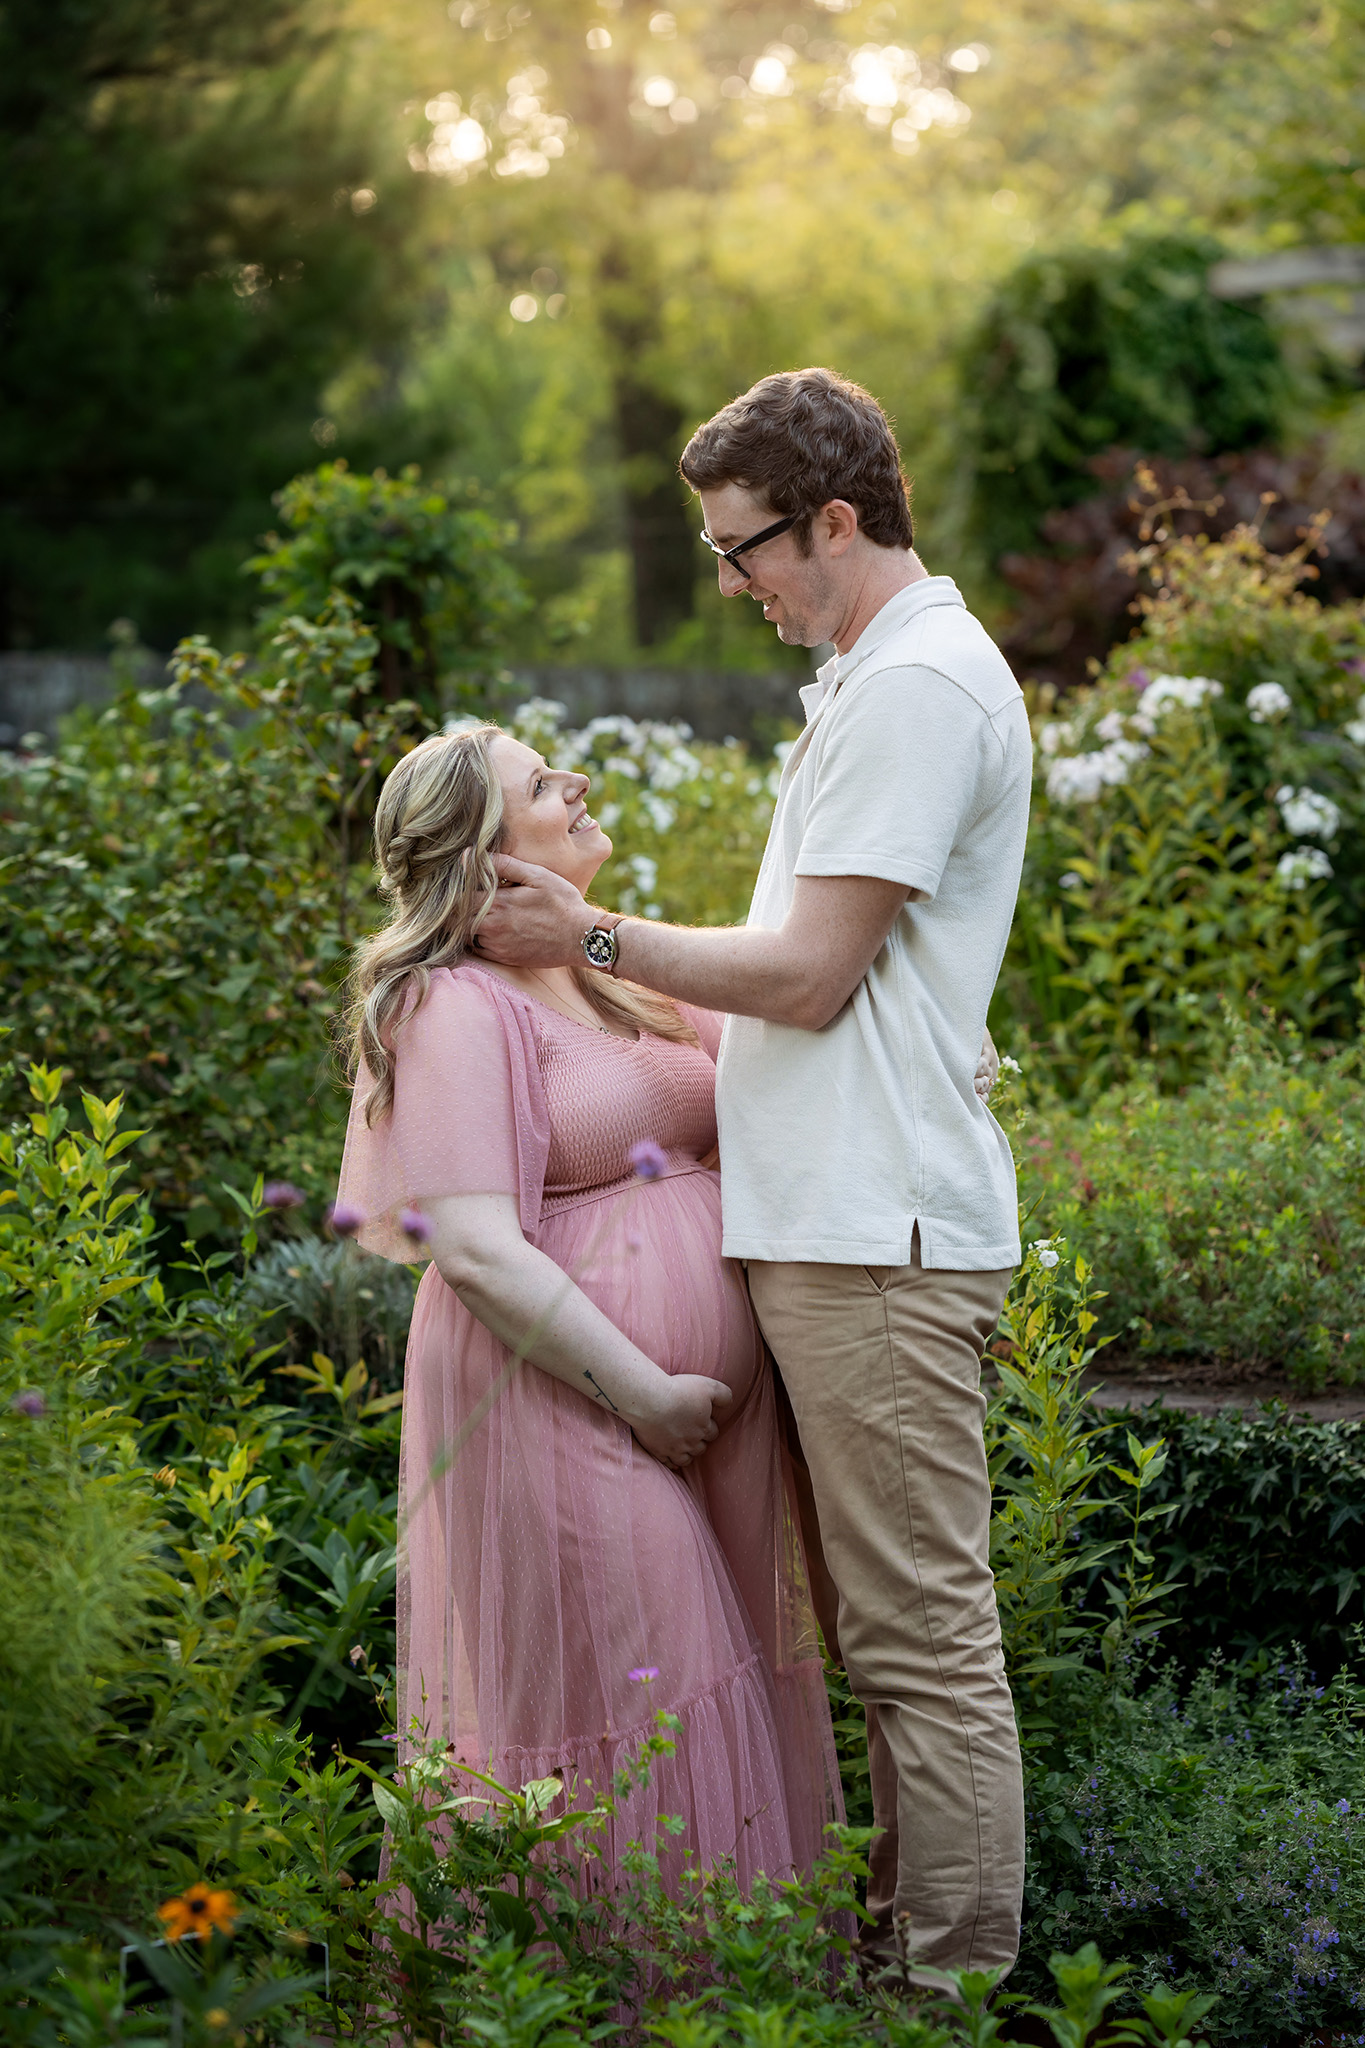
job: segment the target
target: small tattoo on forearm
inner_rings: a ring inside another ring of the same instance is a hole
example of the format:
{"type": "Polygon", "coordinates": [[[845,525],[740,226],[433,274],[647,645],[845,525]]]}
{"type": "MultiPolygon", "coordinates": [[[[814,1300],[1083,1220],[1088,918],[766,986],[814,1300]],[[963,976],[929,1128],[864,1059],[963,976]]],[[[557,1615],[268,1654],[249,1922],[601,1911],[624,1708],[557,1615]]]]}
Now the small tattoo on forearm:
{"type": "Polygon", "coordinates": [[[585,1370],[583,1376],[595,1389],[595,1398],[606,1402],[613,1412],[619,1414],[619,1409],[606,1392],[601,1387],[590,1370],[585,1370]]]}

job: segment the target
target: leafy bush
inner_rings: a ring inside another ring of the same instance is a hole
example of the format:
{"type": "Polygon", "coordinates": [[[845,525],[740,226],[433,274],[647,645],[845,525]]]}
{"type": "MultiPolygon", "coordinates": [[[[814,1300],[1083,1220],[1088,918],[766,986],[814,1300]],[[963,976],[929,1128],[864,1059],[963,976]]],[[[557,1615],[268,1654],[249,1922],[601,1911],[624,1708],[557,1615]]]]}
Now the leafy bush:
{"type": "MultiPolygon", "coordinates": [[[[1203,1415],[1156,1407],[1104,1418],[1161,1437],[1167,1461],[1150,1485],[1151,1504],[1163,1512],[1147,1538],[1156,1573],[1179,1584],[1179,1597],[1170,1599],[1159,1636],[1162,1652],[1191,1674],[1217,1650],[1241,1664],[1263,1652],[1286,1658],[1302,1651],[1310,1669],[1323,1678],[1358,1660],[1358,1637],[1365,1607],[1365,1422],[1309,1420],[1269,1403],[1256,1412],[1203,1415]]],[[[1088,1527],[1095,1539],[1122,1540],[1131,1500],[1110,1475],[1099,1474],[1094,1490],[1105,1504],[1088,1527]]]]}
{"type": "Polygon", "coordinates": [[[259,1662],[273,1648],[264,1522],[250,1453],[225,1409],[209,1421],[185,1414],[176,1467],[155,1470],[140,1453],[136,1416],[116,1395],[121,1373],[135,1365],[151,1404],[227,1374],[241,1384],[252,1368],[251,1329],[202,1267],[199,1288],[172,1311],[146,1260],[152,1225],[145,1198],[118,1188],[132,1134],[117,1134],[119,1106],[87,1095],[88,1137],[69,1128],[58,1074],[36,1067],[29,1082],[38,1106],[24,1131],[0,1135],[0,1359],[5,1380],[0,1455],[4,1476],[0,1738],[5,1754],[2,1818],[12,1921],[45,1914],[67,1927],[94,1929],[145,1900],[215,1827],[225,1764],[278,1699],[260,1685],[259,1662]],[[161,1355],[150,1371],[143,1347],[155,1337],[161,1355]]]}
{"type": "Polygon", "coordinates": [[[417,1280],[416,1269],[360,1255],[353,1243],[300,1234],[282,1239],[253,1262],[245,1279],[245,1298],[269,1314],[263,1333],[279,1342],[282,1356],[292,1364],[306,1364],[318,1350],[347,1367],[363,1356],[379,1380],[391,1386],[399,1384],[417,1280]]]}
{"type": "Polygon", "coordinates": [[[1100,1337],[1117,1341],[1121,1354],[1283,1370],[1310,1388],[1330,1377],[1351,1381],[1365,1368],[1365,1120],[1361,1105],[1359,1040],[1336,1050],[1313,1051],[1291,1030],[1233,1023],[1215,1039],[1222,1048],[1211,1073],[1180,1095],[1162,1093],[1153,1073],[1081,1110],[1047,1096],[1016,1134],[1021,1197],[1039,1228],[1065,1233],[1106,1278],[1106,1297],[1097,1304],[1100,1337]]]}
{"type": "Polygon", "coordinates": [[[1365,1687],[1343,1674],[1326,1689],[1310,1686],[1292,1664],[1236,1676],[1213,1666],[1183,1695],[1168,1681],[1096,1701],[1059,1739],[1055,1761],[1030,1784],[1025,1939],[1017,1975],[1023,1988],[1045,1988],[1045,1960],[1056,1945],[1096,1940],[1134,1960],[1136,1984],[1195,1984],[1218,1997],[1207,2026],[1213,2039],[1247,2048],[1294,2048],[1309,2039],[1360,2040],[1365,1996],[1365,1815],[1360,1811],[1365,1687]]]}
{"type": "Polygon", "coordinates": [[[1137,235],[1118,246],[1029,255],[1008,275],[963,349],[960,383],[972,416],[973,524],[989,560],[1033,546],[1045,513],[1091,494],[1090,461],[1116,444],[1173,456],[1247,448],[1274,439],[1292,390],[1273,329],[1253,305],[1218,299],[1208,289],[1207,272],[1223,251],[1206,235],[1137,235]]]}
{"type": "Polygon", "coordinates": [[[272,671],[254,676],[197,640],[179,650],[167,690],[126,690],[101,716],[77,718],[54,754],[5,758],[0,870],[7,929],[0,987],[20,1063],[40,1056],[87,1076],[98,1090],[125,1092],[135,1115],[152,1119],[138,1166],[161,1208],[187,1212],[200,1230],[231,1220],[221,1182],[251,1180],[260,1165],[320,1194],[333,1183],[341,1107],[328,1058],[334,990],[370,904],[363,870],[365,796],[408,738],[409,706],[374,703],[374,642],[342,595],[316,624],[290,620],[271,646],[272,671]]]}
{"type": "Polygon", "coordinates": [[[1237,793],[1207,711],[1168,700],[1159,717],[1145,715],[1129,694],[1128,717],[1114,706],[1096,721],[1101,746],[1088,754],[1043,756],[1046,775],[1010,945],[1011,973],[1006,986],[1015,1016],[1039,1034],[1059,1083],[1086,1096],[1130,1078],[1149,1061],[1165,1087],[1188,1081],[1205,1069],[1219,1044],[1225,1005],[1260,998],[1311,1031],[1341,1014],[1332,992],[1346,974],[1317,888],[1297,886],[1282,866],[1289,840],[1276,814],[1237,793]]]}
{"type": "Polygon", "coordinates": [[[1044,515],[1039,536],[1042,552],[1005,554],[998,567],[1013,596],[1014,611],[1001,634],[1001,646],[1019,677],[1062,691],[1082,686],[1132,630],[1138,596],[1147,586],[1136,552],[1150,536],[1153,499],[1161,503],[1160,524],[1185,538],[1199,531],[1221,539],[1238,526],[1257,527],[1268,549],[1283,556],[1292,553],[1306,528],[1324,512],[1328,513],[1313,571],[1315,595],[1329,606],[1365,597],[1365,477],[1333,468],[1317,445],[1288,456],[1266,449],[1215,457],[1145,458],[1118,447],[1090,461],[1095,494],[1044,515]]]}
{"type": "Polygon", "coordinates": [[[990,1539],[1004,1654],[1026,1752],[1052,1743],[1069,1710],[1074,1681],[1102,1672],[1114,1685],[1137,1650],[1158,1633],[1168,1586],[1151,1568],[1150,1525],[1174,1511],[1152,1504],[1150,1490],[1165,1468],[1161,1440],[1145,1445],[1127,1430],[1128,1464],[1108,1455],[1100,1442],[1118,1429],[1117,1421],[1095,1417],[1080,1383],[1096,1349],[1088,1340],[1096,1324],[1089,1270],[1083,1257],[1063,1264],[1067,1241],[1057,1237],[1031,1246],[1005,1304],[1001,1336],[993,1345],[999,1381],[987,1411],[986,1442],[995,1502],[990,1539]],[[1097,1533],[1086,1528],[1105,1508],[1104,1481],[1128,1490],[1127,1514],[1097,1533]],[[1087,1612],[1081,1597],[1099,1573],[1104,1597],[1087,1612]]]}
{"type": "Polygon", "coordinates": [[[261,622],[266,635],[295,617],[318,618],[341,589],[376,642],[380,689],[385,702],[414,699],[434,718],[443,707],[442,691],[468,694],[489,677],[500,639],[527,601],[507,558],[512,532],[472,502],[459,506],[450,487],[423,486],[415,465],[394,480],[381,471],[355,475],[339,460],[297,477],[275,496],[287,535],[269,534],[247,567],[257,572],[269,603],[261,622]]]}
{"type": "Polygon", "coordinates": [[[1218,1049],[1217,1015],[1224,996],[1244,1004],[1252,993],[1311,1030],[1341,1029],[1347,1010],[1340,993],[1365,927],[1359,868],[1365,825],[1365,723],[1359,716],[1365,632],[1360,605],[1326,610],[1300,591],[1311,543],[1285,558],[1271,555],[1254,531],[1239,529],[1222,542],[1158,532],[1142,554],[1153,585],[1140,634],[1113,656],[1109,672],[1060,719],[1041,724],[1034,822],[1000,1004],[1045,1041],[1064,1086],[1091,1094],[1155,1059],[1165,1086],[1192,1078],[1218,1049]]]}

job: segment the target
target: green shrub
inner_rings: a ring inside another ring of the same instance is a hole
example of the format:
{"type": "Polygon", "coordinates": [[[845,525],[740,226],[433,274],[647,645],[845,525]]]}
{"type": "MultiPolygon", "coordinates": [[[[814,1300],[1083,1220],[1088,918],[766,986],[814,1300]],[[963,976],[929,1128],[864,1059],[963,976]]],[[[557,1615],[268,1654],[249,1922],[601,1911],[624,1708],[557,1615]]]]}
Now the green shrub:
{"type": "Polygon", "coordinates": [[[303,1234],[280,1239],[252,1263],[245,1280],[245,1297],[270,1315],[262,1333],[280,1343],[282,1357],[291,1364],[306,1364],[318,1350],[347,1367],[363,1356],[378,1379],[388,1386],[399,1385],[417,1280],[416,1269],[361,1255],[353,1243],[303,1234]]]}
{"type": "Polygon", "coordinates": [[[1243,2048],[1296,2048],[1305,2040],[1357,2040],[1365,2030],[1365,1814],[1361,1810],[1365,1689],[1344,1674],[1325,1689],[1307,1685],[1300,1668],[1288,1664],[1237,1677],[1211,1667],[1184,1693],[1167,1681],[1075,1711],[1052,1764],[1030,1782],[1025,1934],[1017,1975],[1021,1988],[1045,1990],[1045,1960],[1057,1946],[1092,1940],[1133,1960],[1137,1985],[1196,1985],[1219,2000],[1206,2024],[1213,2041],[1243,2048]]]}
{"type": "Polygon", "coordinates": [[[1244,527],[1224,539],[1154,537],[1143,556],[1153,585],[1139,636],[1115,653],[1098,685],[1068,703],[1068,717],[1041,722],[1035,806],[1019,906],[997,1006],[1045,1044],[1064,1087],[1091,1094],[1156,1060],[1163,1085],[1176,1085],[1200,1071],[1218,1049],[1217,1015],[1224,997],[1244,1007],[1253,995],[1315,1032],[1341,1031],[1348,1015],[1343,989],[1365,936],[1360,874],[1365,844],[1365,721],[1360,715],[1365,633],[1360,605],[1321,608],[1300,590],[1309,546],[1278,558],[1244,527]]]}
{"type": "Polygon", "coordinates": [[[186,1213],[197,1230],[231,1223],[222,1181],[251,1181],[259,1169],[300,1182],[318,1199],[333,1186],[343,1105],[337,1094],[328,1045],[335,989],[371,903],[364,858],[367,796],[407,738],[413,707],[378,705],[372,665],[376,645],[341,595],[316,624],[291,620],[271,644],[271,670],[252,676],[199,641],[181,647],[168,690],[127,690],[100,717],[77,719],[54,754],[4,758],[0,869],[7,933],[0,988],[18,1059],[64,1065],[107,1093],[120,1091],[151,1129],[139,1155],[139,1175],[162,1209],[186,1213]]]}
{"type": "Polygon", "coordinates": [[[432,718],[448,707],[442,697],[478,693],[496,671],[496,647],[527,600],[507,558],[513,532],[472,502],[460,506],[451,487],[422,486],[417,467],[406,467],[399,478],[352,473],[341,460],[294,478],[275,498],[287,533],[266,535],[263,551],[246,565],[257,573],[268,602],[261,624],[266,637],[294,617],[317,619],[341,589],[376,642],[381,694],[387,702],[414,698],[432,718]]]}
{"type": "Polygon", "coordinates": [[[1365,1114],[1361,1107],[1359,1041],[1335,1050],[1306,1048],[1295,1031],[1232,1023],[1216,1035],[1223,1051],[1214,1071],[1180,1095],[1162,1093],[1154,1073],[1082,1110],[1047,1097],[1015,1134],[1022,1200],[1039,1229],[1066,1233],[1106,1281],[1106,1297],[1097,1304],[1100,1336],[1117,1341],[1120,1354],[1284,1370],[1305,1387],[1357,1376],[1365,1364],[1365,1114]]]}
{"type": "Polygon", "coordinates": [[[36,1913],[67,1929],[98,1929],[111,1914],[146,1911],[152,1895],[199,1856],[195,1845],[214,1833],[234,1750],[278,1700],[260,1681],[259,1664],[273,1646],[270,1586],[254,1459],[225,1405],[179,1442],[180,1467],[155,1470],[142,1453],[136,1413],[117,1396],[124,1372],[154,1400],[228,1373],[239,1387],[251,1371],[251,1324],[236,1317],[211,1280],[172,1311],[147,1262],[152,1223],[145,1198],[119,1187],[133,1133],[118,1134],[119,1104],[85,1097],[89,1136],[69,1127],[59,1075],[37,1067],[28,1078],[38,1105],[24,1130],[0,1134],[0,1357],[3,1373],[0,1610],[0,1737],[5,1765],[0,1811],[9,1898],[21,1921],[36,1913]]]}
{"type": "MultiPolygon", "coordinates": [[[[1311,1671],[1325,1678],[1358,1658],[1358,1633],[1365,1615],[1365,1422],[1312,1420],[1271,1404],[1247,1414],[1229,1410],[1207,1416],[1159,1407],[1104,1417],[1150,1434],[1160,1431],[1167,1458],[1151,1487],[1151,1501],[1166,1512],[1148,1538],[1157,1573],[1179,1582],[1179,1596],[1170,1600],[1159,1636],[1162,1652],[1192,1673],[1216,1650],[1239,1663],[1266,1651],[1286,1658],[1301,1650],[1311,1671]]],[[[1109,1475],[1100,1474],[1093,1489],[1105,1503],[1090,1526],[1096,1538],[1122,1539],[1128,1500],[1109,1475]]]]}
{"type": "Polygon", "coordinates": [[[1216,298],[1208,289],[1207,272],[1223,251],[1208,236],[1136,235],[1120,246],[1029,255],[1006,278],[962,351],[961,385],[972,416],[973,524],[988,558],[1034,546],[1044,513],[1093,494],[1092,460],[1116,444],[1150,454],[1181,455],[1239,449],[1274,439],[1292,390],[1275,335],[1259,308],[1216,298]]]}

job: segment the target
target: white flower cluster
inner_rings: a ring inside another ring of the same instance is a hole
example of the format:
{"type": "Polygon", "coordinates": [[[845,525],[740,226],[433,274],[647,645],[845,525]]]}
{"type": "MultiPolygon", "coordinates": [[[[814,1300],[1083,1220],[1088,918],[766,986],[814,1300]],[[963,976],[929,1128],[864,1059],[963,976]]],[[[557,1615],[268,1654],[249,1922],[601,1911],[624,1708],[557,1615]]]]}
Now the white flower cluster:
{"type": "Polygon", "coordinates": [[[1118,737],[1096,751],[1074,755],[1057,755],[1051,762],[1046,775],[1046,787],[1049,798],[1058,803],[1095,801],[1106,787],[1118,786],[1126,781],[1132,764],[1147,754],[1149,749],[1138,741],[1118,737]]]}
{"type": "Polygon", "coordinates": [[[1220,682],[1206,677],[1187,677],[1163,674],[1153,678],[1142,694],[1135,719],[1139,721],[1152,719],[1175,703],[1190,710],[1196,708],[1208,699],[1223,695],[1223,687],[1220,682]]]}
{"type": "Polygon", "coordinates": [[[1275,797],[1286,830],[1294,836],[1310,836],[1329,839],[1337,834],[1341,821],[1341,812],[1331,800],[1311,788],[1296,788],[1286,784],[1276,790],[1275,797]]]}
{"type": "Polygon", "coordinates": [[[1053,1240],[1047,1238],[1034,1241],[1032,1248],[1036,1254],[1038,1264],[1045,1269],[1053,1269],[1059,1264],[1060,1254],[1053,1247],[1053,1240]]]}
{"type": "Polygon", "coordinates": [[[620,892],[618,906],[625,914],[636,914],[655,919],[662,918],[662,906],[654,898],[658,882],[658,863],[646,854],[636,854],[629,857],[626,863],[633,877],[632,883],[620,892]]]}
{"type": "Polygon", "coordinates": [[[1292,710],[1292,699],[1282,685],[1274,681],[1268,681],[1253,687],[1247,694],[1246,705],[1252,722],[1260,724],[1272,723],[1292,710]]]}
{"type": "Polygon", "coordinates": [[[1075,754],[1062,751],[1076,744],[1077,730],[1072,722],[1048,721],[1039,732],[1039,750],[1050,760],[1044,780],[1049,798],[1056,803],[1094,802],[1105,789],[1127,782],[1132,765],[1150,752],[1144,741],[1155,732],[1159,718],[1174,704],[1190,710],[1222,692],[1222,684],[1210,678],[1161,675],[1148,684],[1133,712],[1125,713],[1113,707],[1100,718],[1093,731],[1103,744],[1100,748],[1075,754]]]}
{"type": "Polygon", "coordinates": [[[1276,867],[1277,878],[1285,888],[1292,890],[1302,889],[1311,881],[1330,878],[1333,872],[1331,863],[1322,848],[1302,846],[1282,855],[1276,867]]]}

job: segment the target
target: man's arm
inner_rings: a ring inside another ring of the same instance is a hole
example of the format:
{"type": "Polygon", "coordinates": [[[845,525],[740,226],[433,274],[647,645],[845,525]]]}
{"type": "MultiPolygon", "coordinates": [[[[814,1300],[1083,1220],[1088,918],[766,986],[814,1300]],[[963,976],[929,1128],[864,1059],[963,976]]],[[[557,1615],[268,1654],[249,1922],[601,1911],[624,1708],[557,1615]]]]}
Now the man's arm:
{"type": "MultiPolygon", "coordinates": [[[[921,895],[902,884],[865,876],[796,877],[790,911],[781,928],[682,928],[631,917],[617,924],[620,976],[699,1007],[815,1030],[830,1022],[842,1009],[876,957],[905,901],[921,895]]],[[[599,917],[570,883],[546,870],[500,855],[495,862],[502,881],[520,886],[502,888],[478,933],[477,951],[497,963],[534,967],[575,964],[582,959],[581,937],[599,917]]]]}

